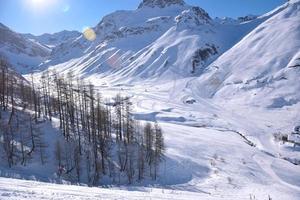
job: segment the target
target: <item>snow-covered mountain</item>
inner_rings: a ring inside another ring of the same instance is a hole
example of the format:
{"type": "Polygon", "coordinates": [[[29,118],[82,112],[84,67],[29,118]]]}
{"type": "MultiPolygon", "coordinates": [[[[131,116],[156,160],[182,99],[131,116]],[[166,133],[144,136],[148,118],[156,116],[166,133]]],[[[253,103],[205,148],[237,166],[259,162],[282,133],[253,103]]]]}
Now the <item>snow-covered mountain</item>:
{"type": "Polygon", "coordinates": [[[249,22],[254,20],[258,18],[258,16],[254,15],[245,15],[247,16],[239,17],[237,18],[239,19],[236,19],[228,17],[222,17],[224,18],[216,17],[214,20],[214,21],[220,24],[233,24],[237,25],[244,22],[249,22]]]}
{"type": "Polygon", "coordinates": [[[185,2],[182,0],[167,0],[169,1],[163,0],[143,0],[143,1],[139,6],[139,8],[147,7],[154,8],[156,7],[163,8],[167,7],[171,5],[185,5],[185,2]]]}
{"type": "Polygon", "coordinates": [[[244,103],[254,102],[258,105],[263,104],[270,107],[282,107],[297,104],[300,100],[300,69],[297,63],[299,64],[300,54],[300,1],[291,1],[280,8],[280,12],[276,12],[274,16],[262,23],[232,48],[221,56],[211,64],[205,74],[199,77],[194,85],[200,90],[203,97],[211,97],[221,99],[234,100],[239,99],[244,103]]]}
{"type": "Polygon", "coordinates": [[[69,31],[65,30],[63,31],[51,34],[47,33],[37,36],[36,36],[32,34],[24,34],[25,37],[32,40],[36,41],[50,48],[53,48],[65,42],[66,42],[74,40],[81,35],[81,33],[77,31],[69,31]]]}
{"type": "Polygon", "coordinates": [[[126,82],[150,80],[156,80],[167,81],[176,78],[192,77],[201,75],[208,65],[238,42],[251,31],[260,24],[282,10],[282,8],[261,17],[245,17],[235,21],[234,23],[228,23],[221,20],[213,20],[206,11],[198,7],[191,6],[180,0],[169,1],[161,0],[145,0],[139,5],[138,9],[131,11],[117,11],[104,17],[100,23],[94,28],[97,38],[92,42],[85,39],[83,35],[75,40],[64,43],[54,48],[51,59],[42,65],[41,69],[54,68],[59,71],[72,71],[79,76],[90,77],[107,78],[111,81],[126,82]]]}
{"type": "Polygon", "coordinates": [[[12,64],[13,68],[19,72],[23,73],[30,72],[35,69],[35,67],[45,60],[50,54],[50,50],[44,46],[39,43],[34,42],[15,32],[10,29],[4,25],[0,23],[0,55],[4,57],[12,64]]]}
{"type": "MultiPolygon", "coordinates": [[[[190,33],[184,33],[185,26],[191,29],[197,29],[197,26],[203,26],[203,32],[208,31],[212,25],[212,21],[206,12],[200,8],[188,6],[181,1],[176,1],[172,2],[166,1],[144,1],[136,11],[118,11],[104,17],[100,23],[94,29],[98,38],[93,42],[86,40],[83,36],[74,41],[64,44],[54,49],[53,53],[52,62],[48,63],[47,66],[68,61],[75,58],[79,61],[72,65],[74,69],[79,70],[89,65],[89,69],[84,69],[84,73],[93,73],[96,71],[106,72],[117,68],[120,69],[129,64],[127,63],[138,63],[138,58],[150,50],[150,45],[157,41],[163,34],[174,32],[175,35],[180,32],[186,35],[190,33]],[[119,61],[114,66],[110,66],[109,61],[118,58],[119,61]],[[177,25],[183,30],[170,30],[171,28],[175,29],[177,25]]],[[[151,54],[156,51],[157,55],[152,58],[157,57],[161,53],[163,49],[157,51],[155,49],[151,54]]],[[[210,47],[206,47],[213,53],[218,48],[214,46],[215,50],[210,47]]],[[[166,62],[166,58],[156,60],[161,63],[166,62]]],[[[153,63],[154,59],[148,63],[153,63]]]]}

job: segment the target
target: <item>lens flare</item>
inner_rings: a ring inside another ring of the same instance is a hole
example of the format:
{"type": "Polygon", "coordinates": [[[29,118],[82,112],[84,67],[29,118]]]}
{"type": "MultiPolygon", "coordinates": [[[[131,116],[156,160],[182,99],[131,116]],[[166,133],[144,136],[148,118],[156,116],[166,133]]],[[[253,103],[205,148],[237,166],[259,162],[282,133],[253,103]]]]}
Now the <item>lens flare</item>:
{"type": "Polygon", "coordinates": [[[88,40],[90,41],[94,41],[96,39],[96,35],[95,31],[91,28],[85,28],[83,32],[84,37],[88,40]]]}
{"type": "Polygon", "coordinates": [[[70,10],[70,5],[65,5],[62,10],[65,14],[66,13],[70,10]]]}

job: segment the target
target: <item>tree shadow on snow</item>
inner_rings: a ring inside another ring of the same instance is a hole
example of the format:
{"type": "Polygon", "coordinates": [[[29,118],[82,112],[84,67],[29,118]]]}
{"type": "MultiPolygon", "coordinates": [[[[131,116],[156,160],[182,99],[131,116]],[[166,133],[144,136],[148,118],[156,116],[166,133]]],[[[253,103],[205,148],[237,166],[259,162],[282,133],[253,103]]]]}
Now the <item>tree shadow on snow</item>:
{"type": "MultiPolygon", "coordinates": [[[[120,189],[123,189],[129,191],[135,191],[148,192],[153,188],[175,190],[194,192],[199,192],[209,194],[209,193],[202,190],[197,187],[195,180],[200,180],[199,183],[210,175],[210,171],[209,167],[201,165],[192,161],[189,159],[185,159],[178,157],[169,158],[171,157],[165,157],[164,161],[160,164],[159,174],[156,180],[151,179],[148,172],[147,176],[140,182],[136,182],[132,184],[124,186],[119,185],[120,189]]],[[[110,186],[114,187],[114,185],[110,185],[110,186]]]]}

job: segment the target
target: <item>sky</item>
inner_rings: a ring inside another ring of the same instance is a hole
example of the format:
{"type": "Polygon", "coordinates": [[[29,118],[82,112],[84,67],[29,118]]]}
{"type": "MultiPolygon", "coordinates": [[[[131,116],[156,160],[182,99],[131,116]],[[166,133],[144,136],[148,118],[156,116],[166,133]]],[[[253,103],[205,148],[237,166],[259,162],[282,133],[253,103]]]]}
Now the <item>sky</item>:
{"type": "MultiPolygon", "coordinates": [[[[136,9],[142,0],[0,0],[0,22],[17,32],[24,33],[31,33],[37,35],[44,33],[52,33],[64,30],[76,30],[81,31],[86,27],[92,27],[99,23],[102,17],[116,10],[131,10],[136,9]]],[[[207,11],[211,17],[230,17],[235,18],[249,14],[253,14],[258,15],[263,14],[271,10],[284,3],[286,0],[185,0],[186,3],[199,6],[207,11]]]]}

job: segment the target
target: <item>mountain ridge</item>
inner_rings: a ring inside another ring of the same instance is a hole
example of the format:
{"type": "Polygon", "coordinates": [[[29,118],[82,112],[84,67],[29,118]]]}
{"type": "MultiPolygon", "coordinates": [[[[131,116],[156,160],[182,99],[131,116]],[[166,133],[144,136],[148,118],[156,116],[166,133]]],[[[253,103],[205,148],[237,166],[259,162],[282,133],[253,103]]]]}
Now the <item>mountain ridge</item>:
{"type": "Polygon", "coordinates": [[[82,34],[78,31],[72,31],[64,30],[52,34],[46,33],[39,35],[35,35],[28,33],[23,35],[27,38],[38,42],[49,48],[53,48],[65,42],[67,42],[71,40],[74,40],[82,34]]]}
{"type": "Polygon", "coordinates": [[[0,52],[1,56],[6,58],[10,63],[16,71],[24,73],[31,72],[42,62],[47,59],[50,54],[50,49],[46,47],[39,43],[35,42],[29,40],[21,34],[17,33],[13,31],[2,23],[0,23],[0,52]]]}
{"type": "Polygon", "coordinates": [[[138,6],[139,10],[141,8],[148,7],[152,8],[156,7],[163,8],[173,5],[178,5],[182,6],[186,4],[183,0],[143,0],[143,2],[138,6]]]}

